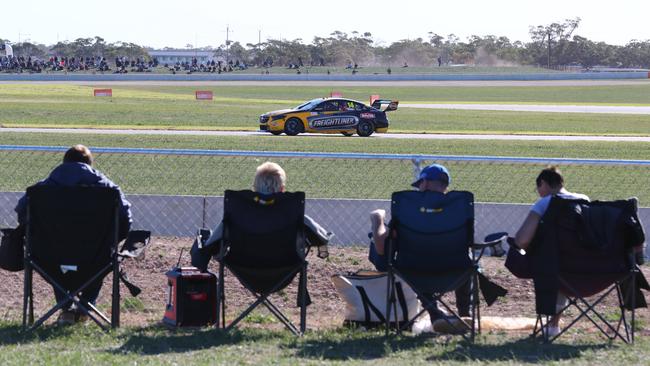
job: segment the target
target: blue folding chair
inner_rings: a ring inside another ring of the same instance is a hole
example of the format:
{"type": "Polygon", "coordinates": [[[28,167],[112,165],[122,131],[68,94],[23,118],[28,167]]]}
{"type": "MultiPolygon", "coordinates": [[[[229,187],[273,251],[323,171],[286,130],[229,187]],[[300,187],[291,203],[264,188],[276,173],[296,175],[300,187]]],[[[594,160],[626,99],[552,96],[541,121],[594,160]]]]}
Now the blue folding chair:
{"type": "MultiPolygon", "coordinates": [[[[386,319],[390,319],[390,311],[397,311],[395,277],[399,276],[414,290],[424,305],[424,309],[403,325],[396,327],[398,332],[412,325],[414,321],[428,309],[436,307],[436,302],[440,303],[449,313],[451,318],[443,317],[456,332],[471,341],[480,330],[479,288],[489,306],[508,291],[491,282],[479,272],[478,262],[485,249],[500,244],[502,237],[486,243],[474,244],[474,198],[472,193],[464,191],[451,191],[446,194],[435,192],[401,191],[392,194],[391,214],[392,218],[389,227],[389,237],[387,241],[388,271],[388,285],[386,319]],[[467,285],[468,281],[471,285],[469,306],[471,315],[470,325],[442,299],[443,295],[467,285]],[[465,333],[469,328],[470,332],[469,338],[465,333]]],[[[386,333],[388,334],[390,325],[387,320],[386,333]]]]}

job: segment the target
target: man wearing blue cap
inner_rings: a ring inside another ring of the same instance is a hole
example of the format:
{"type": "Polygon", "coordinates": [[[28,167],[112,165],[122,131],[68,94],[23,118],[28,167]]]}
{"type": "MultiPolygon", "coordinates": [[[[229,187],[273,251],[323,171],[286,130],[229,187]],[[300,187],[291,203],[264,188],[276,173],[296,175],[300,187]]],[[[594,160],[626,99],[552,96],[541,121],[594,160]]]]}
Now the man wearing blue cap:
{"type": "MultiPolygon", "coordinates": [[[[384,251],[385,247],[385,241],[388,234],[385,224],[385,218],[386,212],[382,209],[371,211],[370,216],[374,243],[371,242],[369,254],[369,259],[375,266],[378,271],[387,271],[387,258],[384,251]]],[[[438,192],[441,194],[445,194],[451,181],[451,177],[448,170],[443,166],[439,164],[431,164],[421,170],[417,180],[410,185],[422,192],[427,191],[438,192]]],[[[470,294],[470,282],[460,287],[456,291],[456,302],[460,316],[469,316],[470,294]]],[[[433,309],[428,309],[432,322],[446,315],[437,307],[433,309]]]]}

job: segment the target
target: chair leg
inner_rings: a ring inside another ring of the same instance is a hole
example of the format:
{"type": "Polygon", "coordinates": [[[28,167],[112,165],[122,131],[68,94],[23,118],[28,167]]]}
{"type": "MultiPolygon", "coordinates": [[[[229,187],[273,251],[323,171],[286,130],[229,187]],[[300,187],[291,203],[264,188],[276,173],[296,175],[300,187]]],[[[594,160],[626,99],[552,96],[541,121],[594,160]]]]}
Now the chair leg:
{"type": "MultiPolygon", "coordinates": [[[[274,316],[275,316],[284,324],[286,328],[290,330],[293,334],[297,336],[301,336],[302,334],[298,327],[297,329],[294,324],[266,297],[262,303],[274,316]]],[[[260,295],[263,296],[265,295],[260,295]]]]}
{"type": "MultiPolygon", "coordinates": [[[[401,334],[401,327],[398,320],[397,303],[397,297],[395,279],[396,277],[394,272],[390,271],[389,270],[387,278],[388,283],[387,294],[387,301],[386,324],[386,336],[388,336],[390,328],[391,316],[394,312],[395,321],[396,325],[396,334],[401,334]]],[[[408,318],[404,321],[408,322],[408,318]]]]}
{"type": "Polygon", "coordinates": [[[632,275],[631,281],[632,297],[631,301],[632,299],[631,308],[632,306],[631,315],[631,336],[630,343],[634,345],[635,339],[634,340],[635,332],[635,320],[636,298],[636,276],[638,272],[638,268],[637,267],[632,275]]]}
{"type": "MultiPolygon", "coordinates": [[[[116,256],[113,260],[113,275],[112,298],[111,315],[111,319],[110,323],[112,328],[116,328],[120,326],[120,294],[119,271],[119,262],[116,256]]],[[[93,308],[91,304],[89,304],[93,308]]]]}
{"type": "Polygon", "coordinates": [[[28,319],[28,308],[32,302],[32,271],[31,266],[27,260],[26,261],[24,271],[24,281],[23,304],[23,324],[22,322],[23,331],[27,329],[27,324],[31,325],[34,319],[28,319]]]}
{"type": "Polygon", "coordinates": [[[306,305],[307,283],[307,262],[305,262],[301,270],[300,277],[300,288],[299,286],[300,295],[299,293],[301,303],[300,305],[301,309],[300,318],[300,334],[303,335],[306,330],[306,311],[307,303],[306,305]]]}
{"type": "Polygon", "coordinates": [[[478,327],[478,333],[481,334],[480,313],[480,303],[478,283],[478,278],[475,274],[472,279],[472,297],[471,301],[472,311],[472,321],[471,338],[473,342],[476,334],[476,327],[478,327]]]}
{"type": "Polygon", "coordinates": [[[225,310],[224,277],[224,272],[223,264],[219,262],[219,275],[217,281],[217,307],[216,311],[217,315],[217,327],[218,329],[221,325],[221,329],[225,329],[226,325],[225,316],[225,310]]]}
{"type": "Polygon", "coordinates": [[[547,315],[545,315],[546,321],[542,324],[541,322],[542,327],[541,329],[544,341],[544,343],[550,343],[550,338],[548,330],[548,326],[550,321],[550,317],[547,315]]]}

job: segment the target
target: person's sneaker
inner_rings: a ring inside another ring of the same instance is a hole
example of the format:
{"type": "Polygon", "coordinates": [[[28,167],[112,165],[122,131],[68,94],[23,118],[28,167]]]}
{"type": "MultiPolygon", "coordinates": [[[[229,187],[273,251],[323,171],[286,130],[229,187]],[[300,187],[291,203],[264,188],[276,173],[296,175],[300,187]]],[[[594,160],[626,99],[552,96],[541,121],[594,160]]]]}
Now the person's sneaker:
{"type": "Polygon", "coordinates": [[[445,310],[439,308],[435,308],[433,309],[427,310],[429,314],[431,321],[432,325],[436,320],[447,318],[454,318],[448,314],[445,310]]]}
{"type": "Polygon", "coordinates": [[[57,324],[60,325],[71,325],[75,323],[75,319],[76,317],[74,312],[69,310],[62,310],[57,320],[57,324]]]}
{"type": "Polygon", "coordinates": [[[554,326],[546,325],[548,326],[544,327],[544,331],[549,339],[554,337],[558,335],[561,331],[561,330],[559,326],[554,326]]]}

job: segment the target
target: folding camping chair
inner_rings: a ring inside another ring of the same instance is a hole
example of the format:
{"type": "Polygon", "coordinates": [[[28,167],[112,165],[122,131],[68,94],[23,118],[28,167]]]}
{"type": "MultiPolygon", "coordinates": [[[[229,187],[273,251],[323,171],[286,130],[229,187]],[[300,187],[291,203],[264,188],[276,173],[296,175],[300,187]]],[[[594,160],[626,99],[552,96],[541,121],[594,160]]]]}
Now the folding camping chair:
{"type": "Polygon", "coordinates": [[[643,228],[638,220],[636,199],[606,202],[600,201],[593,202],[568,200],[553,196],[548,209],[541,220],[529,251],[536,296],[537,323],[533,332],[533,338],[541,334],[544,342],[552,342],[585,317],[606,337],[611,341],[618,338],[627,343],[634,343],[635,308],[647,306],[640,289],[650,290],[647,282],[634,260],[633,247],[644,243],[643,228]],[[550,336],[546,329],[550,316],[563,312],[569,308],[576,308],[578,313],[557,335],[550,336]],[[604,305],[604,299],[614,294],[620,311],[615,321],[611,321],[596,307],[604,305]],[[565,306],[556,306],[558,291],[569,299],[565,306]]]}
{"type": "Polygon", "coordinates": [[[217,315],[221,306],[222,327],[228,331],[247,316],[253,309],[262,304],[292,332],[297,335],[302,335],[306,328],[306,308],[308,304],[306,246],[303,226],[305,198],[304,192],[278,193],[270,195],[262,195],[248,190],[240,191],[226,190],[224,200],[224,211],[223,222],[224,226],[223,245],[217,257],[219,264],[219,273],[217,289],[217,315]],[[225,311],[224,271],[226,267],[252,295],[257,299],[234,320],[226,326],[225,311]],[[269,300],[269,296],[283,289],[290,284],[299,273],[298,302],[300,309],[300,325],[299,329],[269,300]]]}
{"type": "MultiPolygon", "coordinates": [[[[411,326],[416,319],[438,302],[450,313],[453,319],[443,318],[450,326],[469,340],[473,340],[477,331],[480,332],[479,288],[482,292],[489,306],[500,296],[504,296],[507,291],[501,287],[491,282],[479,272],[478,262],[485,249],[499,244],[505,236],[486,243],[474,244],[474,199],[472,193],[464,191],[452,191],[446,194],[435,192],[402,191],[393,193],[392,197],[390,230],[387,242],[388,252],[388,285],[386,319],[390,319],[390,311],[397,311],[397,301],[395,279],[398,275],[415,291],[425,308],[402,326],[397,328],[397,332],[411,326]],[[442,298],[443,294],[453,291],[466,284],[469,280],[471,284],[470,304],[471,324],[467,324],[442,298]],[[471,330],[469,338],[465,333],[467,329],[471,330]]],[[[386,321],[386,333],[388,334],[390,323],[386,321]]]]}
{"type": "MultiPolygon", "coordinates": [[[[102,187],[66,187],[41,185],[27,188],[27,213],[24,280],[23,329],[30,325],[29,331],[41,325],[57,311],[70,303],[74,303],[78,309],[105,330],[107,324],[114,328],[119,326],[120,319],[119,306],[120,299],[119,280],[121,276],[117,249],[118,235],[118,220],[120,196],[118,190],[102,187]],[[34,323],[33,296],[33,275],[34,271],[66,297],[59,302],[34,323]],[[81,296],[83,291],[96,284],[112,271],[113,277],[111,316],[110,320],[95,306],[81,296]]],[[[131,292],[140,292],[135,286],[127,283],[131,292]]],[[[139,232],[137,236],[146,233],[146,238],[137,238],[148,241],[148,232],[139,232]]]]}

